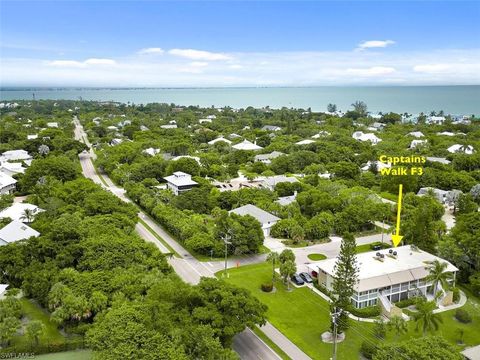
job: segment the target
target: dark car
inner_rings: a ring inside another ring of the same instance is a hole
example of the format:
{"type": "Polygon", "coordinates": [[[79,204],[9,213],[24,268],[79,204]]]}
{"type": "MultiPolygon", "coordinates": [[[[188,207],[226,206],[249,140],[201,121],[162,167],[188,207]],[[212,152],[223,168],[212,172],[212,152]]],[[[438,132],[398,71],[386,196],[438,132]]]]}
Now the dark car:
{"type": "Polygon", "coordinates": [[[297,285],[304,285],[305,282],[304,281],[298,274],[296,274],[291,277],[291,281],[295,283],[297,285]]]}
{"type": "Polygon", "coordinates": [[[376,245],[371,245],[371,249],[375,251],[381,250],[382,248],[382,246],[378,244],[374,244],[376,245]]]}
{"type": "Polygon", "coordinates": [[[312,277],[306,272],[303,272],[299,274],[302,279],[303,279],[305,283],[312,283],[313,281],[312,277]]]}

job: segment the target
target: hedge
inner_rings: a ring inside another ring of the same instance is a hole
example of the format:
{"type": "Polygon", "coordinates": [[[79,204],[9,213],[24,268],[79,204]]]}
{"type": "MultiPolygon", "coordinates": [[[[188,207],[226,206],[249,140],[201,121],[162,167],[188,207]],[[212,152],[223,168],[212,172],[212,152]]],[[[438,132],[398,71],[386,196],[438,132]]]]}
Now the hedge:
{"type": "Polygon", "coordinates": [[[359,309],[352,306],[347,310],[353,315],[362,318],[367,318],[379,316],[381,313],[381,309],[379,305],[374,305],[376,306],[372,306],[359,309]]]}
{"type": "Polygon", "coordinates": [[[457,309],[455,313],[455,317],[459,322],[464,323],[469,323],[472,321],[472,317],[470,313],[465,310],[461,309],[457,309]]]}

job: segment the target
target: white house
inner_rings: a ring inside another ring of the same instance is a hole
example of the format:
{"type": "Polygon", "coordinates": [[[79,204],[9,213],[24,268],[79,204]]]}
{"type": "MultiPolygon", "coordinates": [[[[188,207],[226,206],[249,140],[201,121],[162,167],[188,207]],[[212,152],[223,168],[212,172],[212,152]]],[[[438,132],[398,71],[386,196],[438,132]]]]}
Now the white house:
{"type": "Polygon", "coordinates": [[[243,142],[233,145],[232,148],[237,150],[254,151],[260,150],[264,148],[255,144],[257,143],[253,143],[245,139],[243,142]]]}
{"type": "Polygon", "coordinates": [[[212,123],[212,119],[205,118],[207,119],[199,119],[199,121],[197,121],[201,124],[206,123],[212,123]]]}
{"type": "Polygon", "coordinates": [[[462,153],[470,155],[473,154],[474,150],[473,146],[469,145],[464,145],[457,144],[450,146],[447,150],[448,152],[453,153],[462,153]]]}
{"type": "Polygon", "coordinates": [[[406,135],[412,136],[417,138],[421,138],[425,136],[424,135],[423,133],[419,131],[414,131],[416,132],[411,132],[406,135]]]}
{"type": "Polygon", "coordinates": [[[421,147],[427,145],[428,141],[426,140],[412,140],[412,141],[409,147],[411,149],[416,149],[414,148],[421,147]]]}
{"type": "Polygon", "coordinates": [[[270,125],[266,125],[262,127],[261,130],[268,131],[278,131],[282,130],[282,128],[278,126],[270,125]]]}
{"type": "Polygon", "coordinates": [[[364,142],[369,141],[373,144],[371,145],[375,145],[382,141],[382,140],[372,133],[364,133],[361,131],[357,131],[353,133],[352,137],[357,140],[360,141],[364,142]]]}
{"type": "Polygon", "coordinates": [[[437,200],[442,204],[446,204],[451,205],[453,204],[458,195],[462,193],[460,190],[450,190],[448,191],[436,188],[428,187],[422,187],[424,188],[420,188],[417,194],[419,196],[423,196],[432,193],[437,200]]]}
{"type": "Polygon", "coordinates": [[[7,290],[5,289],[7,289],[9,285],[7,284],[0,284],[0,300],[2,300],[3,299],[5,295],[7,290]]]}
{"type": "Polygon", "coordinates": [[[295,143],[295,145],[306,145],[310,144],[315,143],[315,141],[310,139],[304,139],[306,140],[302,140],[295,143]]]}
{"type": "Polygon", "coordinates": [[[455,133],[446,131],[442,132],[438,132],[437,135],[442,136],[447,136],[451,137],[455,136],[455,133]]]}
{"type": "Polygon", "coordinates": [[[26,210],[30,210],[34,218],[39,213],[44,211],[44,210],[35,205],[26,203],[13,203],[10,207],[6,208],[0,212],[0,218],[9,218],[21,222],[28,222],[29,219],[26,219],[24,215],[26,210]]]}
{"type": "Polygon", "coordinates": [[[284,175],[277,175],[273,176],[265,177],[262,181],[262,186],[272,191],[274,191],[275,188],[277,184],[286,182],[293,183],[298,182],[298,179],[295,177],[288,177],[284,175]]]}
{"type": "Polygon", "coordinates": [[[158,148],[155,148],[151,147],[142,151],[142,153],[150,156],[154,156],[160,153],[162,151],[158,148]]]}
{"type": "Polygon", "coordinates": [[[216,115],[209,115],[205,117],[208,119],[216,119],[217,118],[216,115]]]}
{"type": "Polygon", "coordinates": [[[441,163],[447,165],[451,163],[452,162],[446,159],[447,158],[433,157],[426,157],[426,159],[427,161],[441,163]]]}
{"type": "Polygon", "coordinates": [[[14,191],[16,186],[17,180],[8,175],[3,173],[4,172],[0,172],[0,194],[10,194],[14,191]]]}
{"type": "MultiPolygon", "coordinates": [[[[429,273],[427,265],[436,259],[447,264],[446,271],[455,274],[459,270],[449,262],[429,253],[410,245],[406,245],[387,250],[374,251],[357,254],[356,258],[359,269],[357,282],[354,288],[355,292],[351,298],[352,305],[357,308],[362,308],[379,304],[387,311],[386,316],[395,315],[391,313],[393,303],[416,296],[429,294],[433,296],[431,287],[432,283],[425,280],[429,273]]],[[[311,274],[318,278],[318,283],[332,291],[333,278],[335,274],[335,265],[338,258],[331,258],[307,265],[311,274]]]]}
{"type": "Polygon", "coordinates": [[[434,124],[441,125],[446,121],[446,118],[443,116],[429,116],[428,118],[427,116],[426,122],[430,124],[434,124]]]}
{"type": "Polygon", "coordinates": [[[331,133],[327,131],[320,131],[320,132],[312,136],[313,139],[319,139],[320,137],[324,137],[332,135],[331,134],[331,133]]]}
{"type": "Polygon", "coordinates": [[[191,175],[180,171],[176,171],[171,175],[164,178],[167,182],[167,188],[171,190],[175,195],[179,195],[181,193],[189,190],[198,185],[199,184],[191,179],[191,175]]]}
{"type": "Polygon", "coordinates": [[[297,192],[295,191],[293,195],[281,197],[278,198],[275,202],[281,205],[282,206],[286,206],[292,203],[296,200],[297,192]]]}
{"type": "Polygon", "coordinates": [[[177,156],[170,159],[173,161],[176,161],[181,159],[183,158],[187,158],[195,160],[199,165],[201,165],[201,161],[199,157],[187,155],[179,155],[181,156],[177,156]]]}
{"type": "Polygon", "coordinates": [[[176,129],[177,127],[177,125],[175,124],[168,124],[164,125],[161,125],[160,128],[165,129],[176,129]]]}
{"type": "Polygon", "coordinates": [[[363,171],[369,171],[373,164],[374,166],[375,164],[377,171],[380,171],[385,168],[391,168],[391,163],[386,163],[379,161],[369,161],[360,169],[363,171]]]}
{"type": "Polygon", "coordinates": [[[266,164],[270,164],[272,160],[285,154],[283,153],[278,151],[274,151],[268,154],[260,154],[255,156],[254,160],[257,161],[262,162],[266,164]]]}
{"type": "Polygon", "coordinates": [[[0,164],[0,172],[1,172],[7,175],[12,176],[16,174],[23,174],[27,168],[22,167],[22,163],[2,162],[0,164]]]}
{"type": "Polygon", "coordinates": [[[121,144],[123,141],[123,139],[119,138],[115,138],[111,140],[110,143],[111,146],[115,146],[121,144]]]}
{"type": "Polygon", "coordinates": [[[18,162],[32,159],[32,158],[28,153],[27,151],[23,150],[10,150],[2,153],[0,157],[0,162],[8,161],[13,162],[18,162]]]}
{"type": "Polygon", "coordinates": [[[58,122],[47,122],[47,127],[52,128],[58,128],[58,122]]]}
{"type": "Polygon", "coordinates": [[[27,140],[34,140],[38,138],[38,134],[29,134],[31,135],[27,135],[27,140]]]}
{"type": "Polygon", "coordinates": [[[222,136],[221,136],[208,142],[209,145],[213,145],[217,143],[218,142],[223,142],[229,144],[229,146],[233,142],[227,139],[222,136]]]}
{"type": "Polygon", "coordinates": [[[0,230],[0,246],[22,240],[40,236],[40,233],[19,221],[14,220],[0,230]]]}
{"type": "Polygon", "coordinates": [[[263,232],[265,236],[269,236],[271,228],[276,222],[281,219],[251,204],[246,205],[229,211],[229,213],[234,213],[238,215],[243,216],[249,215],[255,218],[261,224],[263,232]]]}

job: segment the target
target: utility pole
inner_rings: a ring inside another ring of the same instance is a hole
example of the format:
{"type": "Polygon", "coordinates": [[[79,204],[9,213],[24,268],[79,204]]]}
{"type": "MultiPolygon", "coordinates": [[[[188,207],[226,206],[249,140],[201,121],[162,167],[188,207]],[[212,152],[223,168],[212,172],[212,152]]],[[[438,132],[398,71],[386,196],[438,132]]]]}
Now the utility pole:
{"type": "Polygon", "coordinates": [[[337,359],[336,354],[337,356],[337,326],[338,326],[337,322],[339,317],[342,313],[342,308],[338,309],[335,306],[334,311],[331,315],[332,316],[333,330],[333,355],[331,359],[331,360],[335,360],[337,359]]]}
{"type": "Polygon", "coordinates": [[[222,236],[222,240],[224,241],[225,247],[225,262],[224,277],[229,277],[229,275],[227,271],[227,259],[228,245],[233,243],[230,242],[231,238],[231,236],[229,232],[228,232],[222,236]]]}

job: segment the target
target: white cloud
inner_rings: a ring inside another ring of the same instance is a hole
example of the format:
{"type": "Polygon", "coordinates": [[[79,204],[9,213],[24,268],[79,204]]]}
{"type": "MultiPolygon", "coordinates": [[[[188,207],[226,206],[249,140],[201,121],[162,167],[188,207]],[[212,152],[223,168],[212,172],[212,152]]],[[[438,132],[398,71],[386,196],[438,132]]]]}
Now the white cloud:
{"type": "Polygon", "coordinates": [[[190,49],[172,49],[167,52],[172,55],[190,59],[193,60],[205,60],[209,61],[226,60],[230,60],[232,57],[222,53],[216,53],[207,51],[190,49]]]}
{"type": "Polygon", "coordinates": [[[157,47],[152,47],[150,48],[146,48],[142,49],[137,52],[140,55],[151,55],[155,54],[157,55],[165,53],[163,52],[165,51],[161,48],[157,47]]]}
{"type": "Polygon", "coordinates": [[[391,40],[368,40],[370,41],[365,41],[361,43],[358,45],[358,49],[362,50],[370,48],[384,48],[390,45],[396,44],[395,43],[395,41],[391,40]]]}
{"type": "Polygon", "coordinates": [[[205,67],[209,65],[209,63],[207,62],[191,62],[189,65],[193,67],[205,67]]]}
{"type": "Polygon", "coordinates": [[[373,66],[375,67],[365,68],[349,68],[345,71],[349,74],[363,77],[378,76],[388,75],[393,73],[396,71],[394,67],[373,66]]]}
{"type": "Polygon", "coordinates": [[[84,61],[84,64],[89,65],[115,65],[116,63],[116,61],[112,59],[95,58],[91,58],[84,61]]]}
{"type": "Polygon", "coordinates": [[[69,60],[59,60],[47,61],[46,64],[50,66],[57,67],[84,68],[88,66],[105,65],[115,65],[116,61],[112,59],[91,58],[83,61],[69,60]]]}
{"type": "Polygon", "coordinates": [[[431,74],[442,73],[447,72],[451,70],[452,66],[448,64],[426,64],[422,65],[417,65],[412,68],[416,72],[431,74]]]}

